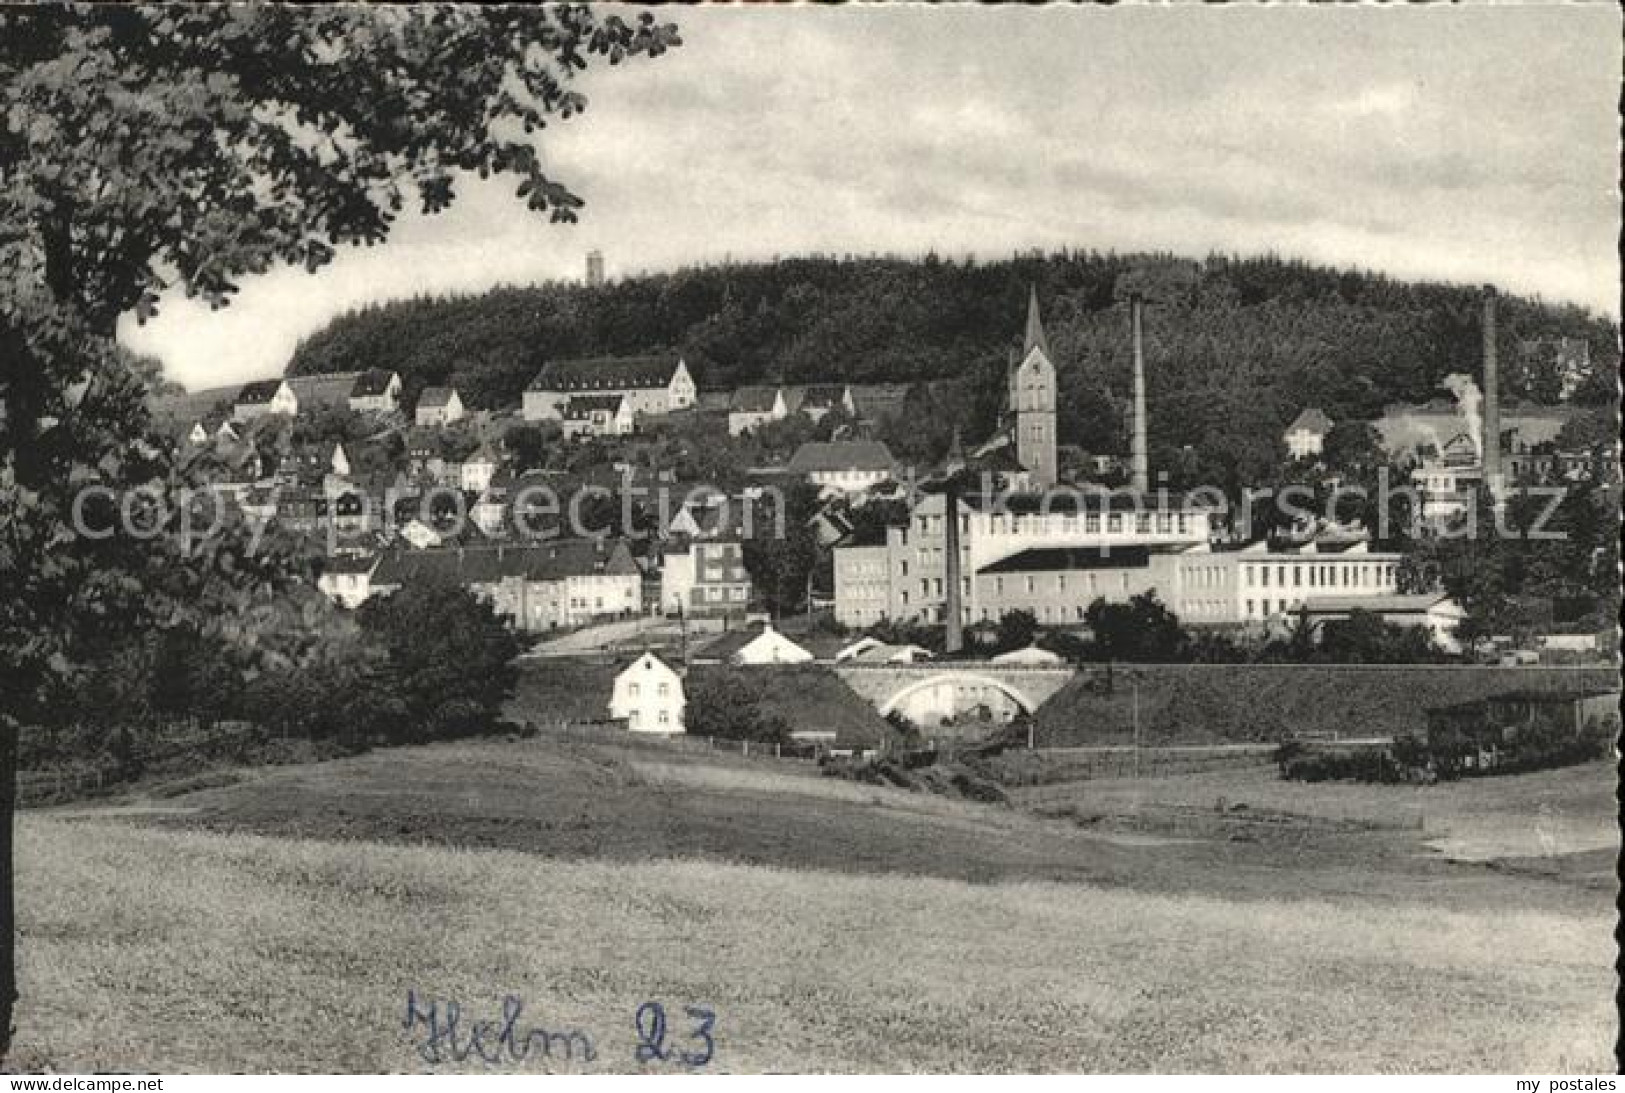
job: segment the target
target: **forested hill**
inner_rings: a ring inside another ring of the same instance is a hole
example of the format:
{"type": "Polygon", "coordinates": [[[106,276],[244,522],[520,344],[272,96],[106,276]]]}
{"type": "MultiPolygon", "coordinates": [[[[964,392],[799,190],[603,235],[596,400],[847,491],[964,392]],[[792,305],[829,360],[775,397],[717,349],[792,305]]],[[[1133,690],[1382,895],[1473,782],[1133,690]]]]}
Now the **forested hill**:
{"type": "MultiPolygon", "coordinates": [[[[971,431],[991,424],[1004,362],[1021,337],[1029,285],[1036,285],[1061,377],[1061,440],[1097,451],[1121,450],[1121,409],[1128,392],[1129,341],[1122,293],[1135,282],[1149,294],[1146,332],[1154,448],[1203,447],[1273,437],[1302,407],[1319,406],[1335,419],[1375,417],[1387,403],[1445,397],[1438,384],[1450,372],[1480,372],[1479,293],[1475,287],[1415,283],[1267,257],[1180,262],[1166,256],[1071,252],[995,261],[807,258],[691,269],[627,279],[594,288],[569,283],[497,289],[479,296],[405,299],[344,315],[298,346],[290,373],[385,367],[400,371],[410,394],[425,384],[454,382],[473,406],[510,406],[547,358],[631,354],[661,349],[680,350],[705,389],[763,381],[960,379],[971,431]]],[[[1500,321],[1505,396],[1546,402],[1556,398],[1553,368],[1525,362],[1524,342],[1557,335],[1589,341],[1592,373],[1576,400],[1610,402],[1618,359],[1616,326],[1580,310],[1504,296],[1500,321]]]]}

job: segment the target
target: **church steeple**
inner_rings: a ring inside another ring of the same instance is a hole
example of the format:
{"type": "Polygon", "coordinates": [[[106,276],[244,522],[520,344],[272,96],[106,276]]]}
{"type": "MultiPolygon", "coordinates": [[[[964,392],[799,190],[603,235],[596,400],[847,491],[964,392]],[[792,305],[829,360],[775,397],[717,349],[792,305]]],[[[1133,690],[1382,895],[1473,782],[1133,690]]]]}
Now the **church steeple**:
{"type": "Polygon", "coordinates": [[[1045,357],[1053,359],[1041,319],[1037,294],[1035,285],[1030,285],[1030,293],[1025,335],[1022,354],[1023,360],[1036,348],[1042,351],[1045,357]]]}

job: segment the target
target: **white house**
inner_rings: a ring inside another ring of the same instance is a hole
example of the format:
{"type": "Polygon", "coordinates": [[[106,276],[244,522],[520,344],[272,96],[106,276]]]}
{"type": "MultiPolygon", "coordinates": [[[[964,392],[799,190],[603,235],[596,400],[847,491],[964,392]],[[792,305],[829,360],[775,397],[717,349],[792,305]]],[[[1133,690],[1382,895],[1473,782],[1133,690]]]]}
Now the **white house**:
{"type": "Polygon", "coordinates": [[[798,448],[788,465],[789,472],[804,477],[824,491],[850,493],[863,492],[895,475],[895,462],[885,444],[877,441],[850,440],[825,442],[808,442],[798,448]]]}
{"type": "Polygon", "coordinates": [[[347,400],[349,409],[357,413],[392,413],[398,410],[402,381],[396,372],[383,369],[370,369],[358,374],[347,400]]]}
{"type": "Polygon", "coordinates": [[[326,558],[323,569],[317,581],[318,589],[339,606],[352,609],[361,605],[370,596],[370,577],[379,564],[377,557],[360,557],[338,555],[326,558]]]}
{"type": "Polygon", "coordinates": [[[1285,430],[1284,440],[1290,456],[1295,459],[1302,459],[1320,455],[1323,450],[1324,440],[1333,425],[1325,413],[1317,408],[1309,408],[1302,411],[1285,430]]]}
{"type": "Polygon", "coordinates": [[[522,396],[522,415],[527,420],[564,420],[565,407],[573,397],[585,395],[624,395],[632,416],[643,414],[661,415],[694,407],[698,388],[681,357],[653,356],[559,360],[547,362],[522,396]]]}
{"type": "Polygon", "coordinates": [[[482,445],[476,452],[467,457],[460,466],[460,488],[465,491],[483,494],[489,487],[499,462],[495,452],[487,445],[482,445]]]}
{"type": "Polygon", "coordinates": [[[587,436],[628,436],[634,431],[635,417],[630,399],[620,392],[600,395],[579,395],[570,397],[564,404],[561,422],[563,435],[568,438],[587,436]]]}
{"type": "Polygon", "coordinates": [[[744,665],[788,664],[809,662],[814,659],[813,654],[768,625],[763,627],[761,632],[737,650],[731,659],[734,663],[744,665]]]}
{"type": "Polygon", "coordinates": [[[764,424],[783,420],[790,413],[783,389],[766,386],[748,386],[737,389],[729,400],[728,425],[730,435],[736,436],[753,431],[764,424]]]}
{"type": "Polygon", "coordinates": [[[1454,654],[1463,651],[1455,630],[1467,615],[1465,609],[1442,593],[1429,594],[1399,594],[1364,596],[1351,595],[1312,597],[1304,601],[1300,609],[1305,621],[1312,625],[1348,619],[1355,610],[1377,615],[1385,622],[1393,625],[1426,627],[1435,645],[1444,652],[1454,654]]]}
{"type": "Polygon", "coordinates": [[[686,700],[682,679],[677,672],[653,654],[646,652],[616,676],[609,705],[611,719],[625,720],[631,732],[675,734],[684,732],[684,711],[686,700]]]}
{"type": "Polygon", "coordinates": [[[296,415],[299,405],[297,397],[287,382],[279,377],[249,383],[240,390],[233,407],[233,419],[239,422],[249,421],[266,414],[296,415]]]}
{"type": "Polygon", "coordinates": [[[415,408],[415,422],[418,426],[432,427],[450,424],[462,419],[465,414],[465,408],[456,389],[452,387],[434,386],[423,388],[415,408]]]}

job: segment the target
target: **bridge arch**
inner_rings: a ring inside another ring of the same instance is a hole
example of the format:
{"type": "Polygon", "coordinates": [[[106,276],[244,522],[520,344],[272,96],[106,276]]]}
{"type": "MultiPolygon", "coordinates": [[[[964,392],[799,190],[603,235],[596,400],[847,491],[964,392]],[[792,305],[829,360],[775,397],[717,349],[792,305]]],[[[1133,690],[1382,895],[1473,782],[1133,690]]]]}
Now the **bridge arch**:
{"type": "MultiPolygon", "coordinates": [[[[944,670],[926,675],[922,678],[908,682],[891,694],[879,708],[881,716],[887,716],[903,707],[913,697],[944,686],[952,687],[958,693],[976,689],[994,690],[1009,698],[1021,712],[1031,715],[1039,705],[1018,688],[992,675],[960,670],[944,670]]],[[[956,712],[972,708],[968,706],[961,707],[956,704],[956,712]]]]}

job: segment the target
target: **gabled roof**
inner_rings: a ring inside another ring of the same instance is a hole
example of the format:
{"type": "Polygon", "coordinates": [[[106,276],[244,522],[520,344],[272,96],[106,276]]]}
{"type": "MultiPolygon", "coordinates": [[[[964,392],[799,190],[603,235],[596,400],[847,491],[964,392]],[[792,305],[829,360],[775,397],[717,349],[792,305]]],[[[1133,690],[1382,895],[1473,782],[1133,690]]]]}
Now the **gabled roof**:
{"type": "Polygon", "coordinates": [[[339,373],[317,374],[287,377],[286,381],[297,397],[302,412],[319,407],[347,406],[350,395],[361,373],[351,371],[339,373]]]}
{"type": "Polygon", "coordinates": [[[849,387],[857,413],[861,416],[870,418],[888,415],[902,409],[912,385],[908,383],[874,383],[870,384],[854,384],[849,387]]]}
{"type": "Polygon", "coordinates": [[[625,402],[625,395],[617,393],[612,394],[576,395],[570,397],[563,408],[562,415],[565,419],[576,420],[588,419],[595,413],[619,414],[625,402]]]}
{"type": "Polygon", "coordinates": [[[244,385],[237,394],[237,404],[254,405],[269,403],[276,395],[285,381],[280,376],[268,379],[253,381],[244,385]]]}
{"type": "Polygon", "coordinates": [[[150,397],[148,401],[149,410],[155,421],[188,426],[200,420],[207,422],[214,414],[227,412],[241,390],[236,387],[218,387],[186,393],[150,397]]]}
{"type": "Polygon", "coordinates": [[[1302,430],[1323,435],[1332,428],[1332,422],[1323,411],[1317,408],[1307,408],[1298,415],[1287,428],[1288,433],[1302,430]]]}
{"type": "Polygon", "coordinates": [[[801,410],[830,410],[844,406],[847,386],[839,384],[807,385],[801,393],[800,406],[801,410]]]}
{"type": "Polygon", "coordinates": [[[529,385],[529,390],[564,392],[622,389],[663,388],[668,386],[681,360],[675,355],[661,354],[629,357],[602,357],[552,360],[547,363],[529,385]]]}
{"type": "Polygon", "coordinates": [[[349,393],[349,397],[375,397],[385,394],[396,375],[393,371],[374,368],[360,373],[349,393]]]}
{"type": "Polygon", "coordinates": [[[423,389],[416,404],[416,409],[434,409],[449,406],[451,399],[456,392],[454,388],[447,386],[431,386],[423,389]]]}
{"type": "Polygon", "coordinates": [[[797,450],[787,466],[790,473],[803,474],[848,470],[893,472],[895,462],[885,444],[877,441],[804,442],[797,450]]]}
{"type": "Polygon", "coordinates": [[[765,413],[773,410],[776,402],[782,391],[778,386],[758,385],[751,385],[737,388],[731,397],[729,407],[731,412],[765,413]]]}

